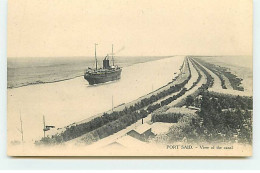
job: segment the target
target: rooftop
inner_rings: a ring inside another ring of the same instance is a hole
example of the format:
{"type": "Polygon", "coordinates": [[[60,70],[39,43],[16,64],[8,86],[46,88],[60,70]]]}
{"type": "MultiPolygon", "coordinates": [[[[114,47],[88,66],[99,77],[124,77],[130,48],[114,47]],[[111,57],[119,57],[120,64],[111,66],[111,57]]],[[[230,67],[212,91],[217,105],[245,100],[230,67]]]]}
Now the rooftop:
{"type": "Polygon", "coordinates": [[[123,137],[118,139],[116,142],[117,143],[125,147],[132,147],[136,146],[145,145],[146,143],[139,140],[128,135],[124,136],[123,137]]]}
{"type": "Polygon", "coordinates": [[[145,132],[150,129],[151,129],[151,125],[150,125],[146,123],[143,124],[139,126],[135,129],[134,130],[140,134],[141,134],[145,132]]]}

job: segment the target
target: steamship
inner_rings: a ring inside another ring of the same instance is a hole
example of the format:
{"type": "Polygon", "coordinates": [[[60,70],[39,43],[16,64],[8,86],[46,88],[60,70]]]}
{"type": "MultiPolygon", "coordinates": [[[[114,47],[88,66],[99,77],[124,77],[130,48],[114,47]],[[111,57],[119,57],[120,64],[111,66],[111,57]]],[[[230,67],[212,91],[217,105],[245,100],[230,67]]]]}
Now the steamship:
{"type": "Polygon", "coordinates": [[[89,67],[88,68],[85,73],[84,76],[84,77],[88,82],[91,86],[92,85],[109,82],[110,81],[118,80],[121,78],[121,74],[122,68],[116,65],[114,65],[113,46],[112,44],[112,52],[111,57],[112,61],[112,65],[110,65],[110,57],[108,54],[103,60],[103,68],[97,68],[97,62],[96,49],[96,45],[98,44],[95,44],[95,67],[94,69],[89,67]]]}

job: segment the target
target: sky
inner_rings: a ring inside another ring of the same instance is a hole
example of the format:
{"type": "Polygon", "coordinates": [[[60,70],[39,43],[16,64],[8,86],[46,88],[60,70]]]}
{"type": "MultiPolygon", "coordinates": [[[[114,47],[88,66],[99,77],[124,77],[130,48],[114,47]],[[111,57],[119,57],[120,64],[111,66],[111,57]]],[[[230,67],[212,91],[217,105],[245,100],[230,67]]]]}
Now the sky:
{"type": "Polygon", "coordinates": [[[97,50],[97,54],[102,56],[111,52],[111,45],[114,44],[114,51],[121,56],[151,56],[176,55],[252,55],[252,0],[8,0],[8,57],[47,57],[94,56],[94,44],[98,43],[97,50]]]}

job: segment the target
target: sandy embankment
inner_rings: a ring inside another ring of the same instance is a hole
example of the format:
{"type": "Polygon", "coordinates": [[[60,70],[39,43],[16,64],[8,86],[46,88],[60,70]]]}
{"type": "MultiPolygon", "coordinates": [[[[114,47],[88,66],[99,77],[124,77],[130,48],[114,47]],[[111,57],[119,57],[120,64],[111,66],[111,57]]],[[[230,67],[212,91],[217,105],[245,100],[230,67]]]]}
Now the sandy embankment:
{"type": "Polygon", "coordinates": [[[227,94],[245,96],[252,96],[252,90],[253,86],[252,84],[253,80],[252,63],[252,57],[238,56],[233,57],[231,56],[229,57],[203,57],[202,59],[206,61],[215,65],[217,65],[228,68],[229,70],[240,78],[243,79],[242,82],[242,86],[244,87],[245,91],[243,91],[233,90],[229,81],[228,78],[224,77],[224,79],[226,83],[228,89],[222,89],[221,82],[218,76],[201,64],[209,73],[214,79],[214,83],[212,87],[208,90],[210,91],[217,92],[227,94]]]}
{"type": "MultiPolygon", "coordinates": [[[[233,93],[239,95],[252,96],[253,94],[253,60],[252,56],[223,56],[219,57],[203,57],[203,61],[204,60],[210,63],[224,67],[229,69],[231,73],[235,74],[237,76],[242,79],[242,83],[241,85],[243,86],[244,90],[243,92],[234,90],[230,87],[231,90],[228,89],[225,93],[231,92],[232,89],[233,91],[233,93]]],[[[229,86],[231,82],[227,81],[229,80],[225,78],[224,78],[226,82],[226,79],[229,86]]]]}
{"type": "MultiPolygon", "coordinates": [[[[197,68],[202,76],[201,77],[201,78],[197,85],[192,88],[183,95],[168,105],[169,107],[173,107],[175,106],[182,101],[188,96],[194,94],[199,88],[200,87],[204,84],[205,84],[207,79],[204,73],[198,68],[197,68]]],[[[197,80],[199,75],[198,76],[198,72],[195,69],[195,68],[192,64],[191,62],[190,65],[191,71],[193,71],[193,73],[191,73],[191,77],[190,82],[185,85],[184,87],[188,88],[186,86],[186,85],[190,86],[191,85],[197,80]]]]}
{"type": "MultiPolygon", "coordinates": [[[[35,85],[12,89],[8,89],[8,140],[9,142],[15,140],[20,141],[21,135],[18,130],[20,127],[20,111],[22,116],[23,124],[24,138],[25,142],[29,143],[39,139],[43,136],[43,115],[45,115],[46,123],[48,125],[55,125],[56,128],[65,126],[74,122],[77,122],[97,114],[111,109],[112,105],[112,95],[114,99],[114,106],[129,102],[138,98],[143,95],[147,94],[166,84],[173,79],[174,73],[179,71],[179,68],[183,62],[184,56],[179,56],[170,58],[138,64],[123,68],[121,80],[119,81],[97,86],[89,86],[87,82],[82,77],[60,82],[54,83],[35,85]]],[[[47,132],[48,136],[51,132],[47,132]]]]}
{"type": "Polygon", "coordinates": [[[192,86],[194,82],[196,82],[199,76],[198,73],[195,68],[193,64],[192,64],[190,60],[188,61],[189,63],[191,73],[191,77],[187,84],[186,83],[185,88],[187,88],[187,90],[191,89],[192,86]]]}

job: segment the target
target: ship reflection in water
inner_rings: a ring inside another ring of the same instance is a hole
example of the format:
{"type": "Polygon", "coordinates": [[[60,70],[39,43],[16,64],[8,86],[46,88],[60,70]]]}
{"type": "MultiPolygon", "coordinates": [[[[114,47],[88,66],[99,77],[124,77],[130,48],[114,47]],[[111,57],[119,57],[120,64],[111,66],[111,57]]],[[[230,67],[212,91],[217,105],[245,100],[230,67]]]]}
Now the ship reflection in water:
{"type": "Polygon", "coordinates": [[[109,60],[110,56],[108,55],[104,58],[103,63],[103,68],[98,69],[97,66],[96,47],[97,44],[95,44],[95,63],[96,67],[95,69],[89,68],[86,71],[84,75],[84,77],[89,83],[91,85],[108,82],[111,81],[117,80],[121,78],[121,74],[122,68],[114,65],[113,46],[112,44],[112,55],[111,53],[112,59],[112,66],[110,66],[109,62],[111,61],[109,60]]]}

